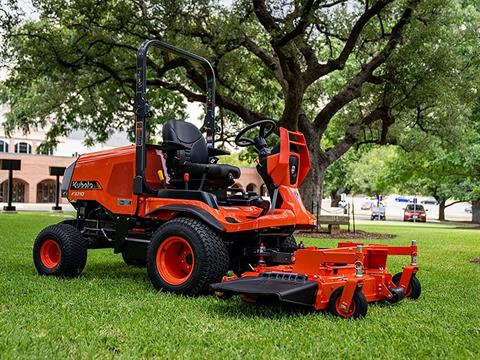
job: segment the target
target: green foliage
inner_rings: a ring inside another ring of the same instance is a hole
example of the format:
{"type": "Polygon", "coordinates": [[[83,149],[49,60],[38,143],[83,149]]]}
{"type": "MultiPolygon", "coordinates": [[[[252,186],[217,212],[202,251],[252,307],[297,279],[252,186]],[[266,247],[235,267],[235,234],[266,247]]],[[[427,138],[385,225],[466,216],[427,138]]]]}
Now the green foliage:
{"type": "Polygon", "coordinates": [[[358,161],[350,163],[349,169],[350,173],[349,179],[352,191],[357,194],[365,194],[370,196],[383,195],[389,194],[396,187],[396,182],[390,170],[393,164],[395,164],[398,160],[396,148],[392,146],[386,146],[382,147],[375,147],[361,155],[358,161]]]}
{"type": "MultiPolygon", "coordinates": [[[[266,1],[236,0],[229,8],[217,0],[152,0],[148,1],[38,0],[33,2],[39,18],[27,19],[15,0],[0,0],[4,11],[0,12],[0,26],[2,65],[10,70],[7,79],[0,84],[0,102],[12,106],[4,125],[8,133],[17,128],[27,132],[38,127],[50,127],[44,148],[56,147],[58,137],[79,129],[85,130],[87,144],[105,141],[114,131],[123,130],[133,136],[132,101],[135,83],[135,56],[138,45],[146,39],[160,39],[199,54],[212,62],[217,80],[218,121],[222,129],[219,136],[221,146],[229,147],[242,125],[267,117],[279,120],[282,126],[303,132],[309,141],[313,169],[302,188],[305,198],[320,197],[325,171],[353,147],[363,152],[364,146],[393,144],[412,152],[418,144],[433,138],[451,145],[466,132],[472,105],[477,99],[480,80],[480,49],[478,45],[479,6],[476,0],[410,0],[376,1],[351,0],[338,2],[274,0],[266,1]],[[360,20],[370,13],[374,14],[363,25],[360,20]]],[[[149,99],[156,112],[150,124],[149,134],[153,139],[166,119],[186,119],[186,101],[205,102],[205,86],[201,67],[156,50],[149,53],[149,99]]],[[[369,189],[365,178],[340,186],[348,171],[347,161],[338,163],[326,176],[328,186],[361,189],[366,192],[387,191],[387,179],[377,178],[369,189]]],[[[255,156],[250,148],[241,158],[251,163],[255,156]]],[[[364,166],[383,167],[365,160],[364,166]]],[[[359,170],[363,177],[368,170],[359,170]]]]}
{"type": "Polygon", "coordinates": [[[229,154],[231,155],[220,156],[219,159],[218,163],[221,164],[227,164],[241,167],[245,167],[252,166],[252,163],[244,159],[245,151],[241,151],[243,152],[229,154]]]}

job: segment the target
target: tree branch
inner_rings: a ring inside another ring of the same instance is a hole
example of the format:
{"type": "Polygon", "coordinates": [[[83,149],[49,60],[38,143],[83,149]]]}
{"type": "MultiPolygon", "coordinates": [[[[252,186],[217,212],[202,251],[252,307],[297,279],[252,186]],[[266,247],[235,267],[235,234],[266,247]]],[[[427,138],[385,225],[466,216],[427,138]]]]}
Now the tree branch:
{"type": "Polygon", "coordinates": [[[401,17],[397,23],[393,28],[390,37],[383,49],[367,63],[357,75],[352,78],[345,89],[337,93],[327,105],[319,112],[314,121],[315,128],[321,133],[325,131],[330,121],[337,112],[346,105],[355,99],[361,96],[361,89],[364,83],[368,81],[375,81],[376,77],[372,77],[375,70],[386,61],[399,42],[402,34],[403,29],[409,21],[413,12],[413,8],[420,0],[411,0],[408,7],[404,11],[401,17]]]}
{"type": "Polygon", "coordinates": [[[364,117],[358,122],[349,126],[346,131],[343,140],[331,148],[326,151],[325,154],[328,159],[330,163],[332,163],[342,156],[350,147],[358,141],[358,136],[364,127],[369,125],[378,120],[383,120],[382,126],[386,126],[388,129],[389,124],[393,124],[394,120],[390,116],[387,107],[382,106],[377,108],[364,117]]]}
{"type": "Polygon", "coordinates": [[[347,60],[352,52],[365,26],[372,18],[376,16],[389,4],[395,0],[379,0],[364,12],[358,19],[352,28],[343,48],[341,52],[337,58],[328,60],[326,64],[322,64],[318,63],[309,67],[303,76],[307,85],[308,86],[321,77],[333,71],[343,69],[347,60]]]}

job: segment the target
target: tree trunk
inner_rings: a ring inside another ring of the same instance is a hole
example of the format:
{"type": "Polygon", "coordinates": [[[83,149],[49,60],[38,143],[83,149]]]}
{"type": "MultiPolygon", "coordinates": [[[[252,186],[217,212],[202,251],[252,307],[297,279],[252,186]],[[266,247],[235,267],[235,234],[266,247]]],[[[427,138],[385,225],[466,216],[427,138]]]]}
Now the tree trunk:
{"type": "Polygon", "coordinates": [[[331,203],[331,207],[338,207],[341,200],[341,189],[337,189],[339,188],[333,190],[332,189],[330,193],[331,203]]]}
{"type": "Polygon", "coordinates": [[[472,201],[472,222],[475,223],[480,224],[480,199],[472,201]]]}
{"type": "Polygon", "coordinates": [[[441,221],[445,221],[445,218],[446,200],[443,200],[439,201],[439,211],[438,220],[441,221]]]}
{"type": "Polygon", "coordinates": [[[320,208],[323,195],[324,178],[327,165],[326,160],[321,156],[320,147],[320,141],[317,134],[313,134],[309,132],[304,131],[304,133],[309,150],[310,162],[311,167],[309,172],[303,183],[300,187],[300,192],[304,203],[307,209],[311,209],[313,203],[317,204],[320,208]]]}

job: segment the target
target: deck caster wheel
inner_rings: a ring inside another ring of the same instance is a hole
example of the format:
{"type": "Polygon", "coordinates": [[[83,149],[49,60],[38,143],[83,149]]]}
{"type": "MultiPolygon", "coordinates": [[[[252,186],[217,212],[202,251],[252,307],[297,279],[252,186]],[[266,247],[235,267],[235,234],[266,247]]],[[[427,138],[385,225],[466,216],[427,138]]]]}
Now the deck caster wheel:
{"type": "Polygon", "coordinates": [[[201,221],[193,218],[181,217],[169,221],[162,225],[154,234],[148,249],[147,261],[147,269],[149,277],[155,289],[167,291],[185,295],[195,296],[210,293],[210,284],[220,282],[222,278],[228,271],[229,259],[226,245],[218,234],[201,221]]]}
{"type": "Polygon", "coordinates": [[[340,301],[344,286],[338,288],[334,291],[330,297],[328,310],[332,315],[339,316],[345,318],[351,318],[356,319],[365,317],[367,313],[368,307],[368,303],[363,293],[358,288],[355,292],[349,309],[345,310],[341,308],[340,301]]]}
{"type": "MultiPolygon", "coordinates": [[[[414,273],[411,278],[408,286],[404,294],[405,298],[409,298],[410,299],[415,300],[419,298],[421,294],[421,286],[420,281],[416,277],[414,273]]],[[[397,286],[400,281],[402,274],[403,273],[396,273],[392,278],[392,282],[397,286]]]]}
{"type": "Polygon", "coordinates": [[[36,269],[40,275],[49,275],[67,277],[74,277],[79,275],[83,270],[85,266],[87,257],[87,243],[83,238],[81,233],[75,227],[65,224],[58,224],[49,226],[40,232],[35,241],[33,249],[33,258],[36,269]]]}

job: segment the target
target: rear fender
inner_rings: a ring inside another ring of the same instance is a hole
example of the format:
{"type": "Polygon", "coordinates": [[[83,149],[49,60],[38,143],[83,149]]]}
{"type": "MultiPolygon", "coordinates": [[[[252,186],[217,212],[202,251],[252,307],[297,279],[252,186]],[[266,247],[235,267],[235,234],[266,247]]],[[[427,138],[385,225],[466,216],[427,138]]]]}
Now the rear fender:
{"type": "Polygon", "coordinates": [[[211,214],[207,211],[198,207],[190,205],[168,205],[164,206],[161,206],[153,210],[145,215],[149,216],[158,214],[162,212],[173,212],[177,214],[188,215],[198,218],[204,222],[209,226],[221,232],[225,232],[225,227],[211,214]]]}

